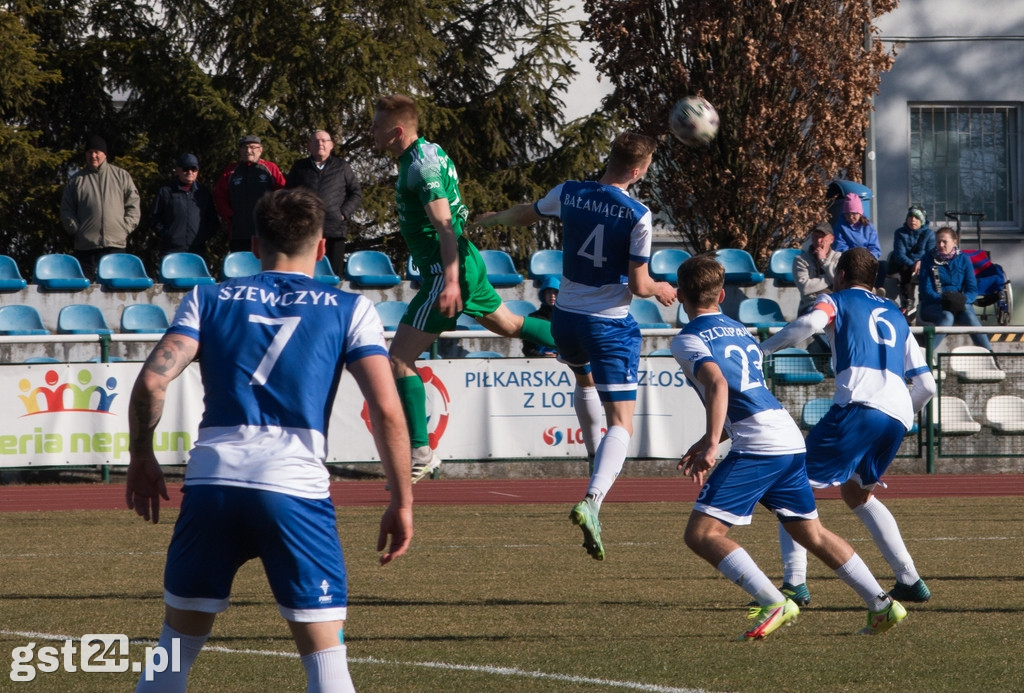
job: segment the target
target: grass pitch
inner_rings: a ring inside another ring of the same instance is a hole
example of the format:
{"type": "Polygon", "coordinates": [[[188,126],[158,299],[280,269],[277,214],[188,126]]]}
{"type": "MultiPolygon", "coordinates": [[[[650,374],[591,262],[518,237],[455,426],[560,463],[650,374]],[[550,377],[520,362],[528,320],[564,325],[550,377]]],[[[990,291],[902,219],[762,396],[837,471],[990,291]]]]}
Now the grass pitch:
{"type": "MultiPolygon", "coordinates": [[[[339,525],[349,569],[350,605],[346,633],[352,676],[360,692],[473,691],[716,691],[1012,691],[1024,689],[1024,498],[886,500],[899,522],[909,549],[935,596],[927,605],[908,604],[909,618],[886,636],[855,637],[867,611],[856,595],[812,556],[808,570],[812,600],[796,624],[754,644],[733,641],[746,627],[746,594],[688,551],[681,539],[690,504],[605,504],[601,514],[607,559],[596,563],[580,548],[581,532],[568,521],[568,505],[426,506],[416,509],[416,535],[410,553],[389,567],[378,568],[374,549],[379,509],[339,508],[339,525]]],[[[30,642],[60,646],[46,636],[78,638],[87,633],[123,633],[134,639],[155,640],[161,624],[163,559],[176,511],[167,511],[159,526],[146,525],[128,511],[0,514],[0,647],[5,663],[0,682],[2,691],[132,691],[137,673],[39,672],[33,682],[11,682],[11,651],[30,642]]],[[[212,638],[192,671],[189,691],[304,691],[305,677],[257,561],[244,566],[236,581],[231,608],[218,619],[212,638]]],[[[839,501],[820,502],[823,523],[851,541],[886,589],[893,583],[890,571],[860,523],[839,501]]],[[[781,577],[774,519],[759,509],[752,526],[730,532],[778,583],[781,577]]],[[[142,659],[142,643],[132,645],[131,659],[142,659]]]]}

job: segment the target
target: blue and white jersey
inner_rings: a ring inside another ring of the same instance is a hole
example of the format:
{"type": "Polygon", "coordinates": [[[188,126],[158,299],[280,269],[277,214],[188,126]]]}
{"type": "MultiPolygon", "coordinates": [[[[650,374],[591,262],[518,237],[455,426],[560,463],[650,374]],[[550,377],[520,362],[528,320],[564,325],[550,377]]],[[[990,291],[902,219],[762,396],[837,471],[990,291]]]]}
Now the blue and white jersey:
{"type": "Polygon", "coordinates": [[[329,474],[325,466],[327,426],[344,365],[373,354],[387,355],[382,325],[371,302],[363,296],[340,291],[299,273],[267,272],[214,285],[198,286],[184,298],[168,331],[198,340],[205,409],[186,471],[185,484],[218,484],[258,488],[309,498],[328,498],[329,474]]]}
{"type": "Polygon", "coordinates": [[[563,278],[556,305],[564,311],[611,318],[625,318],[633,296],[628,285],[629,262],[648,263],[651,252],[651,213],[647,206],[635,200],[624,189],[595,182],[567,181],[554,188],[533,206],[539,215],[560,218],[563,224],[563,278]]]}
{"type": "Polygon", "coordinates": [[[895,303],[864,289],[854,288],[818,297],[813,309],[824,311],[830,317],[824,331],[832,349],[836,381],[835,404],[842,406],[854,402],[877,409],[902,422],[908,430],[913,425],[914,411],[906,380],[929,370],[919,346],[910,331],[905,318],[895,303]]]}
{"type": "Polygon", "coordinates": [[[671,350],[685,375],[704,402],[706,393],[696,374],[705,363],[713,362],[719,367],[728,383],[729,397],[725,429],[732,441],[731,451],[759,455],[779,455],[805,452],[804,437],[788,412],[767,388],[762,368],[762,352],[746,327],[719,312],[702,314],[693,319],[671,342],[671,350]]]}

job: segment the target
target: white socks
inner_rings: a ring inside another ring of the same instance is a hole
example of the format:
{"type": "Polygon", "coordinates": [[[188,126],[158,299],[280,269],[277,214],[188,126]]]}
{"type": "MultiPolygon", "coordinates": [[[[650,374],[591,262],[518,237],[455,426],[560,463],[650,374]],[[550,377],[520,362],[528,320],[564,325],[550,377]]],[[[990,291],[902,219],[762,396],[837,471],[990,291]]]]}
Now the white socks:
{"type": "Polygon", "coordinates": [[[603,408],[596,387],[584,387],[577,384],[573,399],[575,412],[580,425],[585,446],[589,457],[594,456],[601,440],[601,432],[603,416],[603,408]]]}
{"type": "Polygon", "coordinates": [[[865,601],[870,611],[879,611],[885,608],[890,599],[858,554],[854,554],[848,561],[834,571],[837,576],[857,593],[865,601]]]}
{"type": "Polygon", "coordinates": [[[783,581],[788,584],[794,586],[806,583],[807,555],[807,550],[795,541],[784,528],[783,523],[779,522],[778,527],[779,543],[782,557],[783,573],[783,581]]]}
{"type": "Polygon", "coordinates": [[[347,660],[347,646],[340,645],[300,657],[307,674],[307,693],[355,693],[355,689],[350,676],[347,660]]]}
{"type": "Polygon", "coordinates": [[[874,542],[894,572],[897,582],[908,585],[915,584],[920,577],[906,548],[896,522],[890,511],[873,495],[867,502],[853,509],[853,511],[870,532],[874,542]]]}
{"type": "Polygon", "coordinates": [[[605,435],[597,449],[594,465],[589,487],[586,495],[593,497],[595,506],[598,510],[604,497],[610,489],[621,471],[627,454],[630,437],[624,428],[617,426],[612,426],[605,435]]]}
{"type": "Polygon", "coordinates": [[[783,602],[786,598],[756,564],[743,548],[737,548],[726,556],[716,567],[724,576],[742,588],[762,606],[783,602]]]}
{"type": "Polygon", "coordinates": [[[164,623],[158,644],[170,659],[174,646],[173,639],[178,638],[178,648],[180,655],[178,671],[172,671],[171,660],[166,661],[163,671],[149,670],[144,671],[135,689],[136,693],[185,693],[189,671],[210,634],[200,636],[192,636],[181,634],[164,623]]]}

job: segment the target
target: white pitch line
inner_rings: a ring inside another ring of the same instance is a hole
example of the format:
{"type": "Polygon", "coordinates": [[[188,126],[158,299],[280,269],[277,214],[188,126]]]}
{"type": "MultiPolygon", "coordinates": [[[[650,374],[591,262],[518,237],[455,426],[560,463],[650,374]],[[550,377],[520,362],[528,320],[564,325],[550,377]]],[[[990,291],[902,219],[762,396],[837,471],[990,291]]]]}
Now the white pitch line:
{"type": "MultiPolygon", "coordinates": [[[[709,693],[703,689],[673,687],[629,681],[625,681],[523,670],[517,668],[480,665],[462,665],[439,662],[407,662],[369,657],[361,658],[349,657],[349,663],[394,666],[405,666],[488,674],[501,676],[564,682],[577,684],[596,685],[648,693],[709,693]]],[[[204,650],[221,653],[251,655],[297,659],[298,653],[267,650],[239,649],[213,645],[205,645],[204,650]]],[[[76,640],[80,638],[28,631],[0,630],[0,635],[42,640],[57,641],[76,640]]],[[[157,645],[156,641],[136,639],[130,639],[129,644],[148,646],[157,645]]]]}
{"type": "Polygon", "coordinates": [[[522,494],[515,494],[493,491],[487,492],[491,495],[508,497],[513,498],[520,498],[522,494]]]}

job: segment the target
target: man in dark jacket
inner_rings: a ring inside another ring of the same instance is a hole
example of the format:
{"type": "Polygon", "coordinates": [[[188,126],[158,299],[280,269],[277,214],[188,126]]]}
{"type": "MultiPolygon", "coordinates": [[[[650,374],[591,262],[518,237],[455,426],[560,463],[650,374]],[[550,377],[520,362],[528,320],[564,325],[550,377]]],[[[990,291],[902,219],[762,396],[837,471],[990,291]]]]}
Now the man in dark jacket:
{"type": "Polygon", "coordinates": [[[326,209],[323,232],[326,243],[326,254],[336,274],[342,274],[344,270],[347,221],[361,204],[361,186],[347,161],[332,154],[333,144],[331,135],[323,130],[316,130],[310,137],[308,145],[309,157],[297,161],[287,175],[287,188],[303,187],[315,192],[324,204],[326,209]]]}
{"type": "Polygon", "coordinates": [[[265,193],[285,187],[285,179],[277,165],[261,158],[263,149],[260,138],[255,135],[245,135],[238,142],[239,162],[230,164],[224,169],[214,191],[214,200],[219,214],[226,223],[229,236],[229,252],[250,251],[254,229],[254,211],[256,203],[265,193]]]}
{"type": "Polygon", "coordinates": [[[195,154],[182,154],[176,162],[173,178],[160,188],[152,207],[150,218],[151,224],[160,240],[160,257],[175,252],[189,252],[201,255],[206,259],[206,245],[208,240],[214,236],[219,226],[217,214],[210,190],[197,182],[199,163],[195,154]]]}

